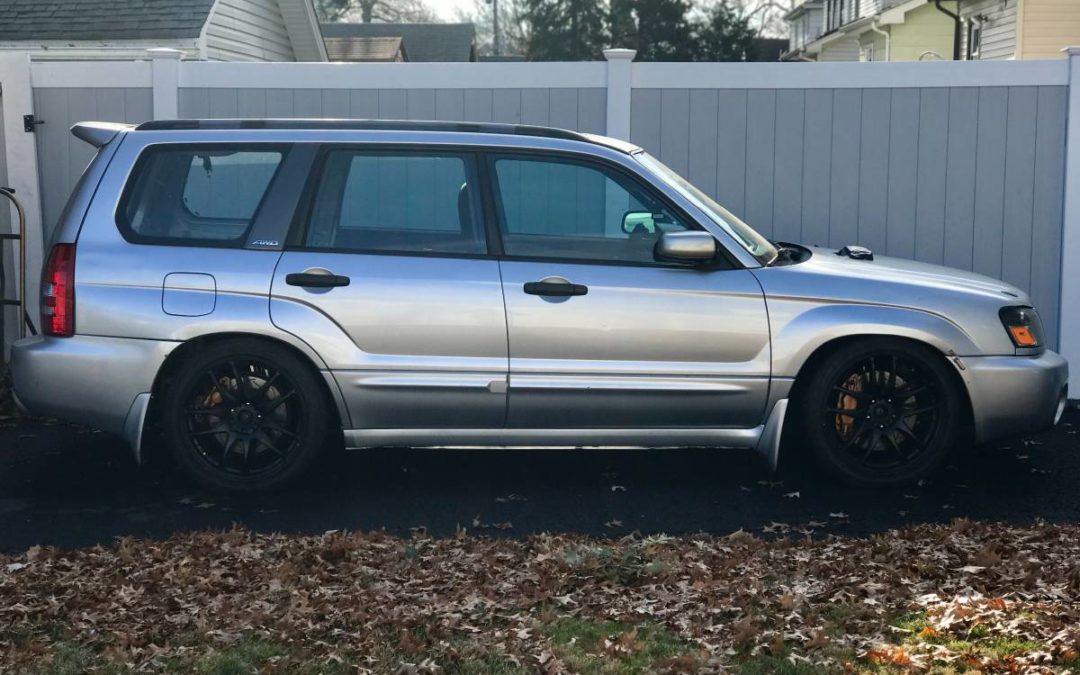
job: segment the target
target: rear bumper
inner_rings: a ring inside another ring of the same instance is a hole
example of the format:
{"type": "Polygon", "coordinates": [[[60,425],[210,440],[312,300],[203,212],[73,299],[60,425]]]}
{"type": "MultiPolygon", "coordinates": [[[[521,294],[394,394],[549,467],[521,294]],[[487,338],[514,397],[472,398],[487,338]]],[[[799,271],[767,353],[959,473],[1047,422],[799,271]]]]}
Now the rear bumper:
{"type": "Polygon", "coordinates": [[[179,343],[162,341],[84,336],[57,338],[38,336],[17,341],[12,347],[11,366],[15,395],[20,405],[30,413],[83,424],[123,435],[128,415],[139,394],[150,393],[155,378],[166,357],[179,343]]]}
{"type": "Polygon", "coordinates": [[[982,444],[1005,438],[1039,432],[1050,428],[1058,421],[1067,395],[1068,365],[1065,359],[1056,353],[1049,350],[1036,357],[1012,356],[964,357],[962,375],[967,385],[973,408],[976,444],[982,444]]]}

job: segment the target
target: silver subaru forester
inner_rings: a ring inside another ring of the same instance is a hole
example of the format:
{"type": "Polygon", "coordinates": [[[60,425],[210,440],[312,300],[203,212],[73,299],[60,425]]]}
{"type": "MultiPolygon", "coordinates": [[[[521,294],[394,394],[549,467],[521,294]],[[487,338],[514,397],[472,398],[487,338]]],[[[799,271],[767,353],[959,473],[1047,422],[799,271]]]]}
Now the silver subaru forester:
{"type": "Polygon", "coordinates": [[[211,489],[243,491],[278,487],[313,465],[327,447],[422,446],[700,446],[754,449],[775,466],[783,436],[786,453],[807,453],[841,479],[869,485],[911,481],[935,469],[955,447],[1046,429],[1059,421],[1067,398],[1067,364],[1047,347],[1038,315],[1025,292],[992,278],[909,261],[883,258],[853,244],[837,251],[769,241],[642,149],[617,140],[547,128],[471,123],[264,120],[180,120],[129,126],[84,122],[72,132],[98,149],[57,224],[42,282],[42,334],[16,343],[12,357],[17,400],[33,413],[79,422],[123,435],[140,461],[149,429],[161,432],[177,465],[211,489]]]}

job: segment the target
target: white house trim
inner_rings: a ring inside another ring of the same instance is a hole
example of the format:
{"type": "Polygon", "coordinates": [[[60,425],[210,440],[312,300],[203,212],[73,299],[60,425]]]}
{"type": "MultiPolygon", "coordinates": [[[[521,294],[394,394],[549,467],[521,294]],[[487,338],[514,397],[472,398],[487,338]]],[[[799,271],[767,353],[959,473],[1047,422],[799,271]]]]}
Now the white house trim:
{"type": "Polygon", "coordinates": [[[303,62],[327,62],[328,58],[312,0],[279,0],[279,7],[286,26],[293,48],[296,60],[303,62]]]}

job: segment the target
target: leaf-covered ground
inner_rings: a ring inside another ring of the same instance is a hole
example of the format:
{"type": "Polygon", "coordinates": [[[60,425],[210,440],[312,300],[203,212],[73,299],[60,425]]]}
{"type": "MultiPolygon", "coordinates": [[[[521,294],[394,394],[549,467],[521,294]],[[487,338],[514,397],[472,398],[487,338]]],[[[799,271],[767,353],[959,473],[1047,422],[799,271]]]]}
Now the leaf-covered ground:
{"type": "Polygon", "coordinates": [[[437,539],[418,531],[412,537],[335,533],[315,537],[254,535],[244,530],[179,535],[165,541],[121,540],[111,547],[61,551],[36,547],[16,556],[0,557],[0,671],[36,673],[130,672],[271,673],[585,673],[589,674],[739,672],[1060,672],[1080,670],[1080,526],[1017,527],[958,521],[946,526],[919,526],[870,538],[762,539],[740,532],[727,537],[633,537],[609,541],[573,536],[535,536],[514,541],[468,535],[437,539]]]}

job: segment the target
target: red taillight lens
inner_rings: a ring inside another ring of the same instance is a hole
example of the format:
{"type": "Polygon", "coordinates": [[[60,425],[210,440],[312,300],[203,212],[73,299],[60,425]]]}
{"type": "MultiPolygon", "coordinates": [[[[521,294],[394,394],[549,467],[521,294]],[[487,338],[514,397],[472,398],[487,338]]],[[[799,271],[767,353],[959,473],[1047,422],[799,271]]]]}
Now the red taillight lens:
{"type": "Polygon", "coordinates": [[[74,304],[75,244],[57,244],[52,247],[44,272],[42,284],[41,318],[43,334],[56,337],[71,337],[74,333],[74,304]]]}

